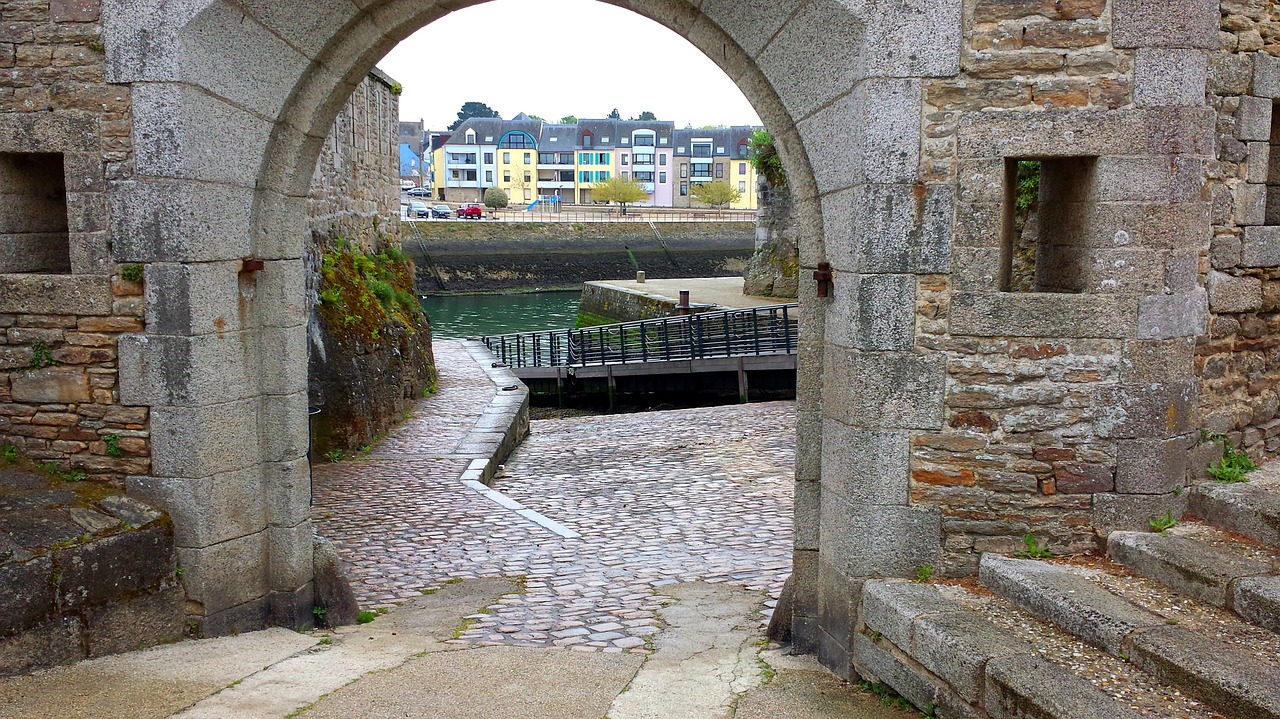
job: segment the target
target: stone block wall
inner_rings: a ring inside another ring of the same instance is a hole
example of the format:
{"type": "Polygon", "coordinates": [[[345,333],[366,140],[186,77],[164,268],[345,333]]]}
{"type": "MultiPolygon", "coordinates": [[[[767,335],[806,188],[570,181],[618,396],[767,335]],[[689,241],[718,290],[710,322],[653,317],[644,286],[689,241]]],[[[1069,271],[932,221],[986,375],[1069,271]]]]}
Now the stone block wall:
{"type": "Polygon", "coordinates": [[[400,227],[399,152],[399,85],[376,68],[360,84],[340,111],[322,148],[311,187],[309,213],[313,238],[322,244],[340,236],[355,242],[365,251],[374,251],[382,240],[398,241],[400,227]]]}
{"type": "MultiPolygon", "coordinates": [[[[1211,165],[1213,237],[1202,269],[1202,279],[1209,293],[1209,332],[1196,343],[1195,366],[1202,388],[1199,406],[1205,433],[1226,435],[1227,441],[1260,459],[1280,449],[1280,275],[1275,268],[1280,264],[1280,132],[1273,106],[1280,93],[1280,12],[1274,4],[1255,0],[1222,2],[1219,46],[1208,57],[1207,73],[1208,103],[1216,111],[1217,161],[1211,165]]],[[[1195,455],[1191,469],[1194,477],[1203,477],[1205,465],[1216,459],[1218,448],[1206,443],[1195,455]]]]}

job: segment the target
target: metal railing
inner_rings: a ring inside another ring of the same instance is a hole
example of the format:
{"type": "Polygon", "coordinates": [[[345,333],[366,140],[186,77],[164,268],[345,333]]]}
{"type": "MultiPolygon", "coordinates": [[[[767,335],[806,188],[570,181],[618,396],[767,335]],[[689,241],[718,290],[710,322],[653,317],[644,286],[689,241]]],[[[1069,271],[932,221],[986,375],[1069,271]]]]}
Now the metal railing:
{"type": "Polygon", "coordinates": [[[798,340],[797,303],[752,308],[723,310],[595,327],[482,337],[487,347],[505,364],[513,368],[542,367],[573,367],[644,362],[660,362],[797,353],[798,340]]]}

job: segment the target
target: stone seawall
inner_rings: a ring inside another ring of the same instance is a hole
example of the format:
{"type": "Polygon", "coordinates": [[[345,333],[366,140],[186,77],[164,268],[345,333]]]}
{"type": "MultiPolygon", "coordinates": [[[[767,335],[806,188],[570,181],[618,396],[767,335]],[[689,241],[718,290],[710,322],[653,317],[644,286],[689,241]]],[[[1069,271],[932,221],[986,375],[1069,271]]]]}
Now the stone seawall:
{"type": "Polygon", "coordinates": [[[674,223],[657,225],[658,236],[648,224],[576,224],[424,222],[404,233],[403,249],[416,263],[418,290],[423,293],[498,291],[519,288],[576,288],[585,282],[598,279],[633,277],[638,267],[653,278],[723,277],[740,276],[754,249],[754,223],[674,223]]]}

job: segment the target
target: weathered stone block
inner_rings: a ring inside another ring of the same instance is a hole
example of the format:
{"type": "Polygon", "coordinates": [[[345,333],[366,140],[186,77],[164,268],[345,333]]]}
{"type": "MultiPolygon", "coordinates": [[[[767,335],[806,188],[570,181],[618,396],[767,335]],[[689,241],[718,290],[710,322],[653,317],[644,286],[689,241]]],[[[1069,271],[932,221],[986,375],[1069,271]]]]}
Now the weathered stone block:
{"type": "Polygon", "coordinates": [[[945,357],[940,354],[918,354],[911,352],[879,352],[843,351],[829,348],[824,366],[829,368],[827,394],[824,410],[828,416],[854,426],[880,430],[901,429],[937,429],[943,425],[943,394],[945,382],[945,357]]]}
{"type": "Polygon", "coordinates": [[[1198,336],[1204,332],[1208,317],[1208,300],[1204,291],[1197,288],[1195,292],[1186,294],[1145,296],[1139,299],[1138,324],[1138,337],[1146,339],[1162,339],[1198,336]]]}
{"type": "Polygon", "coordinates": [[[1218,49],[1219,14],[1217,1],[1209,0],[1115,0],[1113,7],[1113,43],[1120,48],[1189,48],[1218,49]]]}
{"type": "Polygon", "coordinates": [[[930,679],[925,672],[914,671],[911,667],[901,661],[889,650],[880,646],[868,636],[858,634],[854,636],[853,653],[853,660],[855,668],[863,677],[891,688],[917,707],[938,706],[938,693],[944,689],[930,679]]]}
{"type": "Polygon", "coordinates": [[[259,402],[254,399],[202,407],[157,407],[152,410],[151,424],[152,438],[153,474],[160,477],[210,476],[256,466],[260,460],[259,444],[260,436],[256,420],[259,402]]]}
{"type": "Polygon", "coordinates": [[[1207,78],[1207,56],[1204,52],[1192,50],[1145,48],[1137,50],[1134,69],[1134,104],[1139,107],[1182,106],[1202,106],[1205,102],[1205,90],[1207,78]]]}
{"type": "Polygon", "coordinates": [[[863,209],[861,221],[855,228],[857,245],[855,258],[835,257],[836,267],[854,268],[866,273],[909,273],[922,274],[949,272],[954,191],[951,186],[929,185],[883,185],[859,187],[854,201],[863,209]]]}
{"type": "Polygon", "coordinates": [[[941,595],[935,587],[898,580],[870,580],[863,585],[861,608],[862,621],[870,629],[878,632],[895,645],[905,650],[910,650],[916,619],[922,616],[960,612],[964,610],[963,606],[941,595]]]}
{"type": "Polygon", "coordinates": [[[17,635],[0,640],[0,677],[29,672],[36,669],[73,663],[85,658],[82,637],[83,628],[78,617],[61,617],[17,635]]]}
{"type": "Polygon", "coordinates": [[[1263,185],[1242,183],[1232,187],[1233,219],[1235,224],[1243,227],[1261,225],[1265,224],[1267,209],[1267,187],[1263,185]]]}
{"type": "Polygon", "coordinates": [[[854,345],[861,350],[875,351],[908,350],[915,345],[916,276],[912,275],[863,275],[860,279],[857,294],[858,318],[854,345]]]}
{"type": "Polygon", "coordinates": [[[849,7],[834,0],[821,0],[807,4],[793,13],[770,43],[758,55],[757,61],[763,72],[777,92],[792,117],[804,117],[825,103],[856,85],[865,72],[862,53],[850,47],[850,39],[866,37],[866,18],[858,15],[849,7]],[[790,79],[804,75],[815,54],[833,59],[821,82],[795,83],[790,79]]]}
{"type": "Polygon", "coordinates": [[[255,336],[251,332],[237,331],[228,333],[190,337],[143,334],[123,336],[118,343],[120,362],[120,396],[123,403],[131,405],[197,405],[245,399],[253,396],[258,390],[253,384],[257,349],[255,336]]]}
{"type": "Polygon", "coordinates": [[[1114,475],[1110,467],[1101,464],[1071,463],[1057,468],[1054,473],[1055,483],[1057,491],[1062,494],[1093,494],[1113,491],[1115,487],[1114,475]]]}
{"type": "Polygon", "coordinates": [[[1121,296],[1014,293],[955,293],[952,302],[951,328],[954,335],[1033,337],[1127,338],[1137,334],[1138,298],[1121,296]]]}
{"type": "Polygon", "coordinates": [[[1266,142],[1270,139],[1273,104],[1272,99],[1242,95],[1239,99],[1240,104],[1236,114],[1236,138],[1243,141],[1257,141],[1266,142]]]}
{"type": "Polygon", "coordinates": [[[126,596],[158,590],[163,582],[172,577],[176,568],[172,534],[168,527],[157,527],[132,531],[58,551],[54,557],[62,573],[58,583],[59,605],[63,608],[91,606],[114,601],[126,596]]]}
{"type": "MultiPolygon", "coordinates": [[[[202,599],[206,620],[221,612],[247,604],[264,600],[269,592],[266,531],[207,547],[177,550],[183,571],[183,583],[190,595],[202,599]]],[[[256,624],[248,623],[245,628],[262,628],[264,621],[256,624]]]]}
{"type": "Polygon", "coordinates": [[[1280,58],[1275,57],[1266,52],[1258,52],[1253,54],[1253,73],[1250,94],[1260,98],[1273,99],[1280,98],[1280,58]]]}
{"type": "Polygon", "coordinates": [[[1187,503],[1186,492],[1179,496],[1171,494],[1101,494],[1093,496],[1093,512],[1094,526],[1101,536],[1113,531],[1150,531],[1150,521],[1170,512],[1174,518],[1181,518],[1186,511],[1187,503]]]}
{"type": "Polygon", "coordinates": [[[1244,228],[1244,233],[1240,266],[1245,267],[1280,267],[1280,227],[1274,226],[1256,226],[1244,228]]]}
{"type": "Polygon", "coordinates": [[[855,92],[859,105],[862,123],[862,149],[859,155],[863,163],[860,174],[860,181],[871,184],[913,183],[918,178],[920,161],[921,93],[920,81],[896,79],[870,79],[863,82],[855,92]]]}
{"type": "Polygon", "coordinates": [[[112,311],[112,296],[109,277],[96,275],[5,274],[0,276],[0,313],[14,313],[40,315],[45,314],[109,315],[112,311]]]}
{"type": "Polygon", "coordinates": [[[941,517],[936,508],[869,506],[850,503],[838,497],[829,495],[823,497],[821,537],[821,554],[837,564],[841,573],[849,577],[892,576],[905,577],[914,576],[917,567],[927,564],[938,566],[941,549],[941,517]]]}
{"type": "Polygon", "coordinates": [[[992,659],[985,667],[986,682],[985,707],[990,716],[1011,719],[1052,719],[1056,717],[1092,717],[1096,719],[1139,719],[1140,715],[1122,705],[1089,682],[1051,662],[1038,657],[1018,657],[992,659]]]}
{"type": "Polygon", "coordinates": [[[268,463],[263,465],[264,498],[267,521],[270,525],[281,526],[294,526],[302,522],[308,515],[311,497],[311,482],[310,469],[307,459],[304,457],[293,461],[268,463]]]}
{"type": "Polygon", "coordinates": [[[313,577],[312,525],[309,519],[294,527],[280,527],[272,526],[267,529],[268,557],[270,568],[270,579],[269,584],[272,590],[278,592],[289,592],[311,582],[313,577]]]}
{"type": "Polygon", "coordinates": [[[1210,273],[1208,285],[1209,306],[1214,312],[1229,313],[1258,311],[1262,302],[1262,282],[1260,278],[1244,276],[1236,276],[1214,271],[1210,273]]]}
{"type": "Polygon", "coordinates": [[[822,429],[822,453],[824,458],[822,476],[822,484],[831,491],[839,493],[852,503],[861,504],[907,506],[909,502],[910,479],[909,472],[910,450],[910,435],[906,432],[885,432],[854,428],[836,420],[827,420],[822,429]]]}
{"type": "Polygon", "coordinates": [[[868,6],[878,9],[878,15],[867,18],[866,40],[861,50],[868,76],[896,77],[950,77],[959,74],[963,28],[961,0],[940,0],[926,3],[891,3],[868,6]],[[903,47],[913,48],[909,53],[900,52],[903,47]]]}
{"type": "Polygon", "coordinates": [[[181,640],[185,629],[185,595],[180,585],[174,585],[157,592],[126,599],[88,609],[85,637],[89,658],[138,650],[157,645],[181,640]]]}
{"type": "Polygon", "coordinates": [[[51,403],[65,404],[91,401],[91,393],[88,377],[82,368],[68,367],[48,367],[17,372],[11,375],[11,396],[14,401],[44,404],[51,403]]]}
{"type": "Polygon", "coordinates": [[[1272,631],[1280,631],[1280,577],[1246,577],[1239,580],[1233,585],[1231,607],[1235,612],[1249,621],[1272,631]]]}
{"type": "Polygon", "coordinates": [[[5,586],[5,591],[0,593],[0,636],[10,635],[41,623],[53,613],[55,606],[54,602],[53,567],[48,557],[39,557],[26,562],[10,562],[0,565],[0,586],[5,586]]]}
{"type": "MultiPolygon", "coordinates": [[[[287,395],[267,395],[260,398],[259,424],[264,430],[260,445],[264,462],[290,462],[306,456],[309,445],[308,422],[308,396],[305,391],[287,395]]],[[[501,429],[506,430],[506,424],[501,429]]]]}
{"type": "Polygon", "coordinates": [[[255,466],[244,470],[195,479],[186,478],[130,477],[127,481],[129,493],[164,509],[173,521],[176,545],[185,548],[200,548],[261,531],[267,526],[261,470],[255,466]]]}
{"type": "Polygon", "coordinates": [[[1119,438],[1156,438],[1185,434],[1190,430],[1199,388],[1198,381],[1151,383],[1138,386],[1114,386],[1101,389],[1095,407],[1095,428],[1099,436],[1119,438]]]}
{"type": "Polygon", "coordinates": [[[101,12],[100,0],[50,0],[49,7],[51,20],[56,23],[61,22],[94,22],[99,19],[101,12]]]}
{"type": "Polygon", "coordinates": [[[949,684],[962,698],[971,703],[980,701],[985,679],[982,668],[990,661],[1002,657],[1016,657],[1023,661],[1031,661],[1032,647],[968,611],[931,616],[924,616],[917,620],[912,646],[912,656],[924,666],[949,684]]]}
{"type": "MultiPolygon", "coordinates": [[[[235,261],[253,254],[251,212],[253,205],[253,189],[217,184],[194,185],[185,181],[150,179],[145,181],[121,181],[113,183],[111,190],[113,251],[119,262],[170,262],[186,260],[197,262],[235,261]]],[[[179,295],[180,306],[197,313],[204,309],[199,303],[203,298],[197,292],[189,301],[179,295]]],[[[218,272],[221,268],[195,268],[188,266],[176,271],[201,274],[218,272]]],[[[206,287],[193,276],[189,283],[192,291],[206,287]]],[[[222,311],[225,323],[235,322],[235,315],[222,311]]],[[[233,283],[207,289],[235,290],[233,283]]],[[[212,309],[225,308],[225,304],[216,304],[212,309]]]]}

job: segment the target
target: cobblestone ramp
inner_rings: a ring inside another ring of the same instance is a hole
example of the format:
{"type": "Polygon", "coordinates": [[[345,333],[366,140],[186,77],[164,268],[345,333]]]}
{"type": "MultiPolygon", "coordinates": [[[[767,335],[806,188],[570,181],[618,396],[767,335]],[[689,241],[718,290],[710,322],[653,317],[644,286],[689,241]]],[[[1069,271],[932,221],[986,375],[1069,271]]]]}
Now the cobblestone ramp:
{"type": "Polygon", "coordinates": [[[316,471],[316,531],[334,540],[351,566],[356,593],[365,605],[388,605],[439,587],[451,579],[501,575],[525,577],[527,592],[502,598],[460,634],[459,643],[570,647],[583,651],[647,653],[646,638],[659,631],[656,611],[668,600],[654,591],[665,585],[686,581],[731,582],[759,591],[768,613],[790,571],[795,407],[789,402],[535,422],[532,437],[514,454],[494,486],[507,497],[582,535],[565,539],[457,480],[467,461],[444,453],[452,437],[449,425],[466,421],[466,410],[452,400],[466,396],[479,410],[489,398],[477,389],[484,372],[457,371],[446,353],[437,351],[443,377],[439,396],[422,405],[413,421],[377,450],[376,459],[327,466],[316,471]]]}

